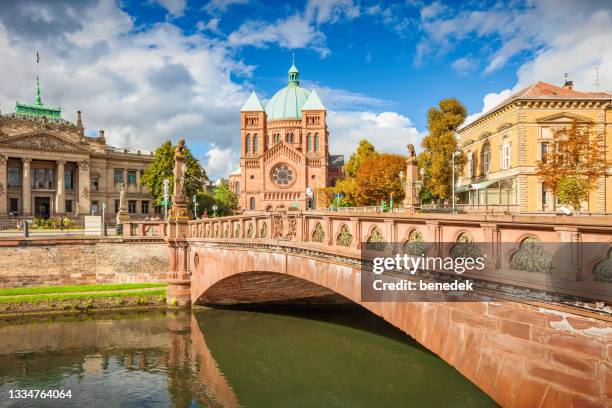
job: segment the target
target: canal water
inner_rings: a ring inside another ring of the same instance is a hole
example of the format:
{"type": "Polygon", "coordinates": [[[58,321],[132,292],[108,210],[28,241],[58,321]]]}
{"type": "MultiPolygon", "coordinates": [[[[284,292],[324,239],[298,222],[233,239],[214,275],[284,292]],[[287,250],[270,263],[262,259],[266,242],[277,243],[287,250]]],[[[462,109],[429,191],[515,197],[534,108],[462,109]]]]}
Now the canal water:
{"type": "Polygon", "coordinates": [[[160,311],[128,314],[41,318],[0,323],[0,407],[267,407],[496,407],[493,401],[446,363],[388,324],[362,309],[343,307],[316,310],[263,312],[230,310],[201,310],[190,313],[160,311]],[[41,390],[37,399],[16,398],[32,390],[41,390]]]}

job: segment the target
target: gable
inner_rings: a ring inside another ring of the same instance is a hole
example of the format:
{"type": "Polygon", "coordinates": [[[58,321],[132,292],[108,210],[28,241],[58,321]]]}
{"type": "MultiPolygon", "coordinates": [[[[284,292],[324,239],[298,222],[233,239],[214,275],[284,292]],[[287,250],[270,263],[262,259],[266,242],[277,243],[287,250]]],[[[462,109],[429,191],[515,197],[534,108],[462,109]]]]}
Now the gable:
{"type": "Polygon", "coordinates": [[[537,123],[553,123],[570,124],[575,121],[578,123],[593,123],[593,120],[587,117],[567,112],[559,113],[543,117],[536,119],[537,123]]]}
{"type": "Polygon", "coordinates": [[[263,156],[263,162],[268,163],[279,158],[279,157],[283,157],[295,164],[303,164],[304,155],[300,152],[294,148],[288,145],[283,141],[281,141],[266,152],[263,156]]]}
{"type": "Polygon", "coordinates": [[[65,140],[63,138],[43,132],[34,132],[30,133],[7,137],[0,138],[0,147],[19,149],[57,152],[78,153],[84,153],[89,152],[89,149],[85,146],[65,140]]]}

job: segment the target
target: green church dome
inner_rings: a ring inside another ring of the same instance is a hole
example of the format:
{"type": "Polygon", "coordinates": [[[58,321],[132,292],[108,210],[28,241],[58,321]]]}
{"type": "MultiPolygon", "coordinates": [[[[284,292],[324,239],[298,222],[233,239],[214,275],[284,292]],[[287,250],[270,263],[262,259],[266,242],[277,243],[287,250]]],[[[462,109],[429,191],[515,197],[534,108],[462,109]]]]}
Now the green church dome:
{"type": "Polygon", "coordinates": [[[288,85],[276,93],[267,103],[265,109],[268,121],[279,119],[297,119],[301,118],[301,109],[308,97],[310,93],[305,89],[299,86],[299,72],[293,63],[288,73],[288,85]]]}

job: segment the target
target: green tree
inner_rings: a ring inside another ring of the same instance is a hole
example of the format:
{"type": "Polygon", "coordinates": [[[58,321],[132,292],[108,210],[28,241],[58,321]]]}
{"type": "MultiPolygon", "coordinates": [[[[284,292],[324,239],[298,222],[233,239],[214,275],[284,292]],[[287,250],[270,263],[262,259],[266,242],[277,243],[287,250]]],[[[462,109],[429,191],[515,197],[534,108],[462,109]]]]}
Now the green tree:
{"type": "Polygon", "coordinates": [[[219,184],[214,190],[213,195],[216,205],[218,206],[217,213],[219,216],[230,215],[234,214],[238,207],[238,200],[236,195],[231,190],[226,180],[222,179],[219,184]]]}
{"type": "Polygon", "coordinates": [[[372,156],[363,161],[357,174],[355,180],[357,186],[356,199],[357,206],[377,205],[383,200],[388,202],[393,194],[395,203],[401,202],[404,197],[404,192],[399,173],[405,169],[406,158],[400,155],[384,153],[372,156]]]}
{"type": "Polygon", "coordinates": [[[344,167],[344,171],[347,178],[352,178],[356,176],[363,161],[373,156],[379,155],[375,148],[370,142],[365,139],[361,139],[355,152],[353,153],[344,167]]]}
{"type": "MultiPolygon", "coordinates": [[[[173,172],[175,160],[174,159],[174,153],[176,146],[171,143],[171,141],[166,141],[160,147],[156,149],[153,162],[144,171],[141,181],[148,191],[154,198],[157,205],[163,205],[163,184],[165,179],[170,179],[170,195],[172,194],[174,182],[173,172]]],[[[187,169],[186,174],[186,189],[189,198],[202,191],[204,184],[208,179],[205,171],[201,166],[198,160],[193,157],[189,149],[185,148],[187,169]]]]}
{"type": "MultiPolygon", "coordinates": [[[[443,200],[451,196],[452,184],[452,155],[457,149],[456,131],[464,121],[467,115],[467,109],[455,98],[440,100],[437,108],[433,107],[428,110],[427,121],[429,134],[422,141],[423,150],[418,158],[419,167],[425,169],[423,180],[424,184],[422,192],[428,194],[428,199],[443,200]]],[[[455,159],[456,176],[458,176],[465,162],[465,157],[461,155],[455,159]]]]}
{"type": "Polygon", "coordinates": [[[606,174],[606,169],[612,164],[606,160],[606,154],[603,142],[603,134],[594,134],[589,128],[579,128],[575,121],[570,128],[560,130],[554,135],[554,139],[547,153],[543,155],[542,160],[538,161],[538,174],[543,180],[543,185],[550,191],[558,197],[560,202],[565,205],[571,205],[575,211],[580,212],[581,203],[588,200],[589,193],[595,189],[598,178],[606,174]]]}

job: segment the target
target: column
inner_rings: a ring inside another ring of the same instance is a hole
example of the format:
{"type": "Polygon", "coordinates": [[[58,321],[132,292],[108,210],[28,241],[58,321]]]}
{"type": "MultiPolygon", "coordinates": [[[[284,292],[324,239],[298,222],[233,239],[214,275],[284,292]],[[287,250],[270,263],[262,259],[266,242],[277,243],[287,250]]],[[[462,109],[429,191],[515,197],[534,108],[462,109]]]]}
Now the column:
{"type": "Polygon", "coordinates": [[[89,215],[91,211],[90,206],[90,181],[89,164],[86,160],[78,163],[78,187],[79,193],[78,198],[79,214],[84,215],[89,215]]]}
{"type": "Polygon", "coordinates": [[[0,215],[8,215],[8,194],[7,171],[7,157],[3,155],[0,155],[0,215]]]}
{"type": "Polygon", "coordinates": [[[136,169],[136,192],[140,193],[141,191],[142,193],[141,186],[141,171],[140,169],[136,169]]]}
{"type": "Polygon", "coordinates": [[[62,160],[57,160],[57,180],[56,199],[56,203],[55,208],[57,213],[61,214],[65,213],[65,202],[64,167],[66,162],[62,160]]]}
{"type": "Polygon", "coordinates": [[[22,182],[22,210],[21,214],[27,216],[32,215],[32,208],[31,185],[31,180],[30,169],[31,159],[25,157],[21,159],[22,161],[22,169],[23,173],[22,182]]]}

